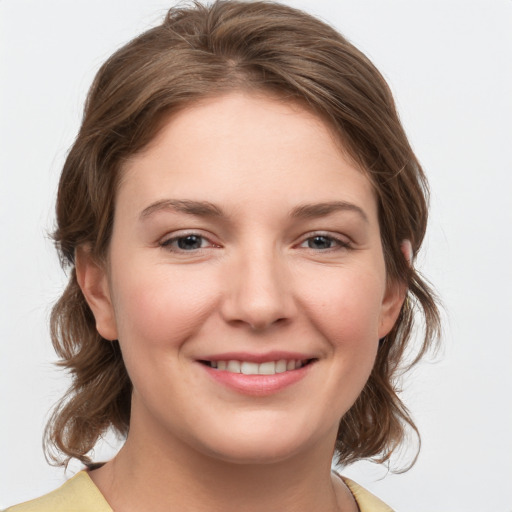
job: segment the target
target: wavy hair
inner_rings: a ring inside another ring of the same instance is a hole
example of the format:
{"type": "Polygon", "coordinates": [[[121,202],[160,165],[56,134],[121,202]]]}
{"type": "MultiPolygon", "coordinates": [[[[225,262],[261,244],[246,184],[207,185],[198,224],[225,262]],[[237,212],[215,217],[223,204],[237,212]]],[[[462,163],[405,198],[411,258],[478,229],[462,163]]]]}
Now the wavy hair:
{"type": "Polygon", "coordinates": [[[77,283],[74,262],[76,248],[87,245],[95,258],[104,259],[108,251],[112,228],[117,187],[125,160],[143,149],[155,136],[167,117],[197,100],[236,90],[267,92],[287,101],[299,102],[332,125],[342,145],[372,182],[377,197],[381,235],[388,281],[406,284],[409,293],[393,329],[380,344],[373,371],[357,401],[341,420],[336,443],[337,459],[344,464],[368,457],[383,463],[404,440],[408,429],[417,430],[406,407],[399,398],[397,388],[409,352],[415,316],[422,318],[424,338],[415,343],[415,356],[408,366],[415,364],[436,341],[440,322],[435,296],[421,275],[403,257],[399,244],[409,238],[417,255],[425,234],[428,212],[428,184],[399,120],[389,86],[368,58],[329,25],[303,12],[278,3],[219,0],[208,6],[196,2],[169,10],[162,24],[145,32],[112,55],[98,71],[87,97],[81,128],[65,162],[60,181],[56,206],[57,224],[54,237],[63,265],[69,269],[69,282],[51,315],[51,336],[62,366],[71,373],[71,387],[53,412],[44,434],[48,460],[63,464],[73,457],[90,464],[89,452],[109,427],[125,437],[129,429],[132,385],[126,371],[118,342],[104,340],[97,332],[94,318],[77,283]]]}

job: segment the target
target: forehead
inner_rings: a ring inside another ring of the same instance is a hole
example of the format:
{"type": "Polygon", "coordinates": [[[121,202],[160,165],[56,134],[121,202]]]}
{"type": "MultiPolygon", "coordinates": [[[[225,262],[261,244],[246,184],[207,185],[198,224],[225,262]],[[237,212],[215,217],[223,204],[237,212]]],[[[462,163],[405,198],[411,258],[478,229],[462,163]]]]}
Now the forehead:
{"type": "Polygon", "coordinates": [[[322,119],[296,102],[285,102],[274,97],[237,92],[218,97],[205,99],[184,109],[167,119],[152,142],[141,152],[135,155],[125,164],[119,189],[119,196],[129,195],[143,202],[155,197],[169,194],[202,200],[215,200],[227,205],[241,204],[248,200],[265,208],[272,202],[289,203],[290,208],[299,203],[308,203],[312,200],[327,201],[344,200],[366,202],[366,209],[376,210],[374,194],[366,173],[360,170],[344,149],[331,126],[322,119]]]}

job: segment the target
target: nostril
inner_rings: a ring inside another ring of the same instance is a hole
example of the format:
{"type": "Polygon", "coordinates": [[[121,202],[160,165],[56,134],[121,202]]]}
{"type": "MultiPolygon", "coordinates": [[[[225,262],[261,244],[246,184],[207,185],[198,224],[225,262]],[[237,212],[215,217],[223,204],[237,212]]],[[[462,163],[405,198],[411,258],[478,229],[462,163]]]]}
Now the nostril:
{"type": "Polygon", "coordinates": [[[262,319],[258,321],[249,321],[245,323],[248,323],[252,330],[257,331],[262,331],[278,325],[281,326],[287,323],[290,319],[283,317],[275,319],[262,319]]]}

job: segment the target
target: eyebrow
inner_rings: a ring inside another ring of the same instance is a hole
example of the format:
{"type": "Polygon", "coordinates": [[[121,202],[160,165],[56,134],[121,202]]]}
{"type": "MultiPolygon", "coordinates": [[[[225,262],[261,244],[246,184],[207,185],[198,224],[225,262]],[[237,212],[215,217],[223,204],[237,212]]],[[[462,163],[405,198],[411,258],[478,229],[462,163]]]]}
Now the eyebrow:
{"type": "Polygon", "coordinates": [[[330,202],[318,203],[300,205],[294,208],[291,213],[291,218],[313,218],[326,216],[333,213],[347,211],[354,212],[357,214],[367,223],[369,222],[368,217],[363,209],[355,204],[343,201],[334,201],[330,202]]]}
{"type": "MultiPolygon", "coordinates": [[[[155,213],[161,211],[170,210],[191,215],[202,217],[220,217],[224,216],[223,211],[216,205],[207,201],[184,200],[172,199],[166,199],[154,202],[143,210],[140,215],[140,219],[143,220],[155,213]]],[[[347,211],[356,213],[367,223],[369,222],[368,217],[362,208],[352,203],[344,201],[333,201],[329,202],[305,204],[297,206],[290,211],[290,217],[302,219],[323,217],[334,213],[347,211]]]]}
{"type": "Polygon", "coordinates": [[[155,213],[159,211],[170,210],[196,216],[207,217],[219,217],[224,215],[221,209],[212,203],[205,201],[184,200],[170,199],[166,199],[164,200],[156,201],[143,210],[140,215],[140,219],[143,220],[155,213]]]}

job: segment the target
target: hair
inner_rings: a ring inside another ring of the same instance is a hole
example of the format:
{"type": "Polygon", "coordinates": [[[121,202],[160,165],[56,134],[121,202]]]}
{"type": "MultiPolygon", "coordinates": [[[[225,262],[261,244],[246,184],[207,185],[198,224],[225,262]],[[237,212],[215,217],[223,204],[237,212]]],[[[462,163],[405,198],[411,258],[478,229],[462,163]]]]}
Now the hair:
{"type": "Polygon", "coordinates": [[[397,393],[401,374],[419,360],[438,338],[440,322],[435,296],[421,275],[403,256],[399,245],[408,238],[416,255],[425,235],[428,211],[428,187],[424,173],[405,136],[388,85],[369,59],[329,25],[299,10],[278,3],[219,0],[208,6],[198,3],[169,9],[162,24],[143,33],[113,54],[99,70],[89,92],[79,133],[66,159],[60,180],[56,208],[57,226],[53,236],[64,267],[69,269],[69,283],[51,313],[51,336],[62,367],[70,372],[72,381],[69,390],[53,412],[45,432],[46,457],[54,463],[66,464],[74,457],[89,465],[88,454],[102,435],[110,428],[124,437],[129,431],[132,385],[124,365],[118,342],[103,339],[96,330],[95,319],[78,285],[74,265],[76,248],[87,246],[97,261],[105,261],[111,236],[117,187],[125,160],[145,148],[171,114],[199,100],[237,90],[275,94],[283,101],[298,102],[329,123],[345,149],[373,184],[378,203],[380,230],[388,282],[407,285],[407,297],[394,328],[380,343],[373,370],[359,398],[341,420],[335,447],[339,463],[345,464],[364,458],[384,463],[403,442],[408,431],[419,432],[397,393]],[[413,324],[419,315],[424,326],[423,338],[412,343],[413,324]]]}

